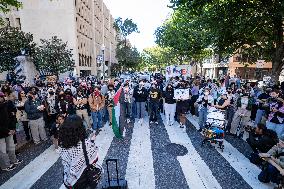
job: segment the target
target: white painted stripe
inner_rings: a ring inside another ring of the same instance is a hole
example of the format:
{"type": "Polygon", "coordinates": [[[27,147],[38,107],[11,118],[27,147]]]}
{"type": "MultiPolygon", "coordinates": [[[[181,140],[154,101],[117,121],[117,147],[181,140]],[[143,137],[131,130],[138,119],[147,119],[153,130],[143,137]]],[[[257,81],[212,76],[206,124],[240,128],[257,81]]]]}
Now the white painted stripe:
{"type": "Polygon", "coordinates": [[[47,149],[21,170],[15,175],[2,185],[0,187],[2,189],[27,189],[31,187],[59,158],[59,154],[55,153],[54,146],[51,146],[47,149]]]}
{"type": "Polygon", "coordinates": [[[149,120],[148,118],[144,118],[143,124],[135,123],[134,126],[131,143],[129,154],[127,167],[126,174],[126,179],[128,182],[128,187],[131,189],[155,189],[155,180],[153,164],[153,157],[151,147],[149,120]]]}
{"type": "MultiPolygon", "coordinates": [[[[166,124],[165,126],[171,142],[185,146],[187,148],[188,152],[189,153],[184,156],[178,156],[177,159],[178,160],[180,164],[188,184],[189,188],[207,189],[211,188],[220,189],[222,188],[216,179],[213,175],[210,169],[202,159],[192,144],[191,141],[188,136],[184,129],[179,128],[179,126],[177,123],[172,126],[167,126],[166,124]]],[[[161,116],[162,118],[165,125],[165,123],[165,118],[162,114],[161,116]]]]}
{"type": "MultiPolygon", "coordinates": [[[[272,184],[265,184],[260,182],[257,177],[261,171],[257,166],[253,164],[241,153],[225,140],[224,139],[224,143],[225,149],[224,147],[224,152],[219,151],[219,147],[217,151],[230,163],[230,164],[242,177],[252,188],[265,189],[269,189],[273,188],[272,184]]],[[[188,120],[197,128],[199,128],[199,126],[196,120],[191,116],[187,116],[188,120]]]]}
{"type": "MultiPolygon", "coordinates": [[[[107,154],[108,150],[109,149],[114,136],[114,134],[111,127],[108,125],[110,124],[106,124],[102,129],[102,130],[96,138],[96,145],[97,145],[99,149],[98,156],[98,164],[102,165],[105,158],[107,154]]],[[[60,189],[64,189],[66,188],[63,183],[60,188],[60,189]]]]}

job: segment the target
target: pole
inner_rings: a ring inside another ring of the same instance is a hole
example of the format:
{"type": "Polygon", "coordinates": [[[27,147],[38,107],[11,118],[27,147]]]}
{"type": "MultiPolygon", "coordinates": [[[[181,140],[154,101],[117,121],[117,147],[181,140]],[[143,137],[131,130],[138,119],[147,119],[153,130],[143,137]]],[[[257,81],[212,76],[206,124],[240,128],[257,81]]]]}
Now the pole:
{"type": "Polygon", "coordinates": [[[105,57],[104,50],[102,50],[102,57],[103,55],[102,59],[104,60],[102,60],[103,66],[103,81],[105,78],[105,57]]]}

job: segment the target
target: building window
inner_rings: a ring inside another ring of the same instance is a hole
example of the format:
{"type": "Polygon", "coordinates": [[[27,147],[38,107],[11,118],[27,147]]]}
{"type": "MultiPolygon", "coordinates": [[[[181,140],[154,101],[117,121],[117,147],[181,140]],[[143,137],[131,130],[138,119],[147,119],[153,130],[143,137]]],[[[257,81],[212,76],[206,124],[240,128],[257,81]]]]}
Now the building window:
{"type": "Polygon", "coordinates": [[[20,30],[21,28],[21,23],[20,18],[16,18],[16,25],[17,23],[16,28],[17,26],[20,30]]]}
{"type": "Polygon", "coordinates": [[[9,18],[6,18],[6,22],[8,26],[10,26],[10,22],[9,18]]]}

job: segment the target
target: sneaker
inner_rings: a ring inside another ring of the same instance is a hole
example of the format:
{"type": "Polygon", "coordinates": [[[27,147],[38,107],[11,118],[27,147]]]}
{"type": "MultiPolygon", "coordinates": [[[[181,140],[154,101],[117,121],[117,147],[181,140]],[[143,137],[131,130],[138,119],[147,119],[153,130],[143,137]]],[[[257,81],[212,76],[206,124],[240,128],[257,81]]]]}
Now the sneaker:
{"type": "Polygon", "coordinates": [[[24,161],[22,160],[18,160],[14,163],[12,164],[17,165],[18,165],[22,163],[24,161]]]}
{"type": "Polygon", "coordinates": [[[130,123],[130,119],[127,119],[127,123],[130,123]]]}
{"type": "Polygon", "coordinates": [[[156,121],[155,124],[158,125],[158,121],[156,121]]]}
{"type": "Polygon", "coordinates": [[[17,167],[13,164],[11,166],[1,170],[3,171],[7,171],[8,172],[13,170],[17,167]]]}
{"type": "Polygon", "coordinates": [[[154,121],[150,121],[150,124],[154,123],[152,122],[154,121]]]}
{"type": "Polygon", "coordinates": [[[184,125],[182,124],[181,123],[180,128],[184,128],[184,125]]]}

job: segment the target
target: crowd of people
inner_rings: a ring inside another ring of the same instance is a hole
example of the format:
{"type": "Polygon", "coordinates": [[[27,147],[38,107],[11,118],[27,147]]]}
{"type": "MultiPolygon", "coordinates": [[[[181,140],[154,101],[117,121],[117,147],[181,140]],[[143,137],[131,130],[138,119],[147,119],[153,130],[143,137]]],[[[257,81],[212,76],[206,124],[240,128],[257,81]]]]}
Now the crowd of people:
{"type": "MultiPolygon", "coordinates": [[[[174,77],[166,81],[163,77],[153,78],[149,81],[137,78],[129,79],[98,80],[94,78],[88,77],[87,78],[67,79],[63,82],[46,83],[41,81],[36,81],[34,86],[30,86],[15,82],[7,82],[1,87],[0,98],[0,145],[1,149],[0,156],[0,166],[2,170],[9,171],[15,169],[16,165],[23,161],[16,159],[15,148],[17,141],[16,125],[21,125],[25,131],[26,140],[38,144],[51,138],[55,147],[62,156],[64,168],[64,182],[67,187],[75,184],[79,177],[71,174],[75,164],[71,162],[78,153],[82,153],[82,142],[78,152],[78,145],[85,137],[87,130],[97,135],[105,125],[112,126],[112,109],[115,105],[113,100],[117,90],[122,90],[119,100],[121,111],[125,121],[121,127],[136,121],[143,125],[148,115],[151,126],[159,126],[159,114],[163,113],[165,117],[165,123],[172,127],[177,120],[181,129],[186,127],[186,113],[199,118],[199,133],[206,127],[207,114],[211,107],[224,113],[226,119],[225,132],[229,135],[242,139],[244,132],[248,132],[250,136],[246,139],[252,150],[250,158],[251,162],[260,166],[264,164],[262,158],[274,156],[275,161],[284,168],[284,125],[284,109],[283,90],[281,86],[259,87],[257,83],[245,83],[241,84],[240,79],[230,80],[226,77],[217,79],[206,79],[202,77],[188,78],[174,77]],[[175,89],[189,89],[188,95],[180,99],[175,98],[175,89]]],[[[259,180],[263,182],[280,182],[278,169],[268,164],[259,175],[259,180]]],[[[87,147],[91,149],[94,144],[86,139],[87,147]]],[[[90,155],[91,161],[95,162],[96,156],[90,155]]],[[[121,129],[121,134],[125,136],[125,129],[121,129]]],[[[97,150],[91,150],[94,155],[97,150]]]]}

